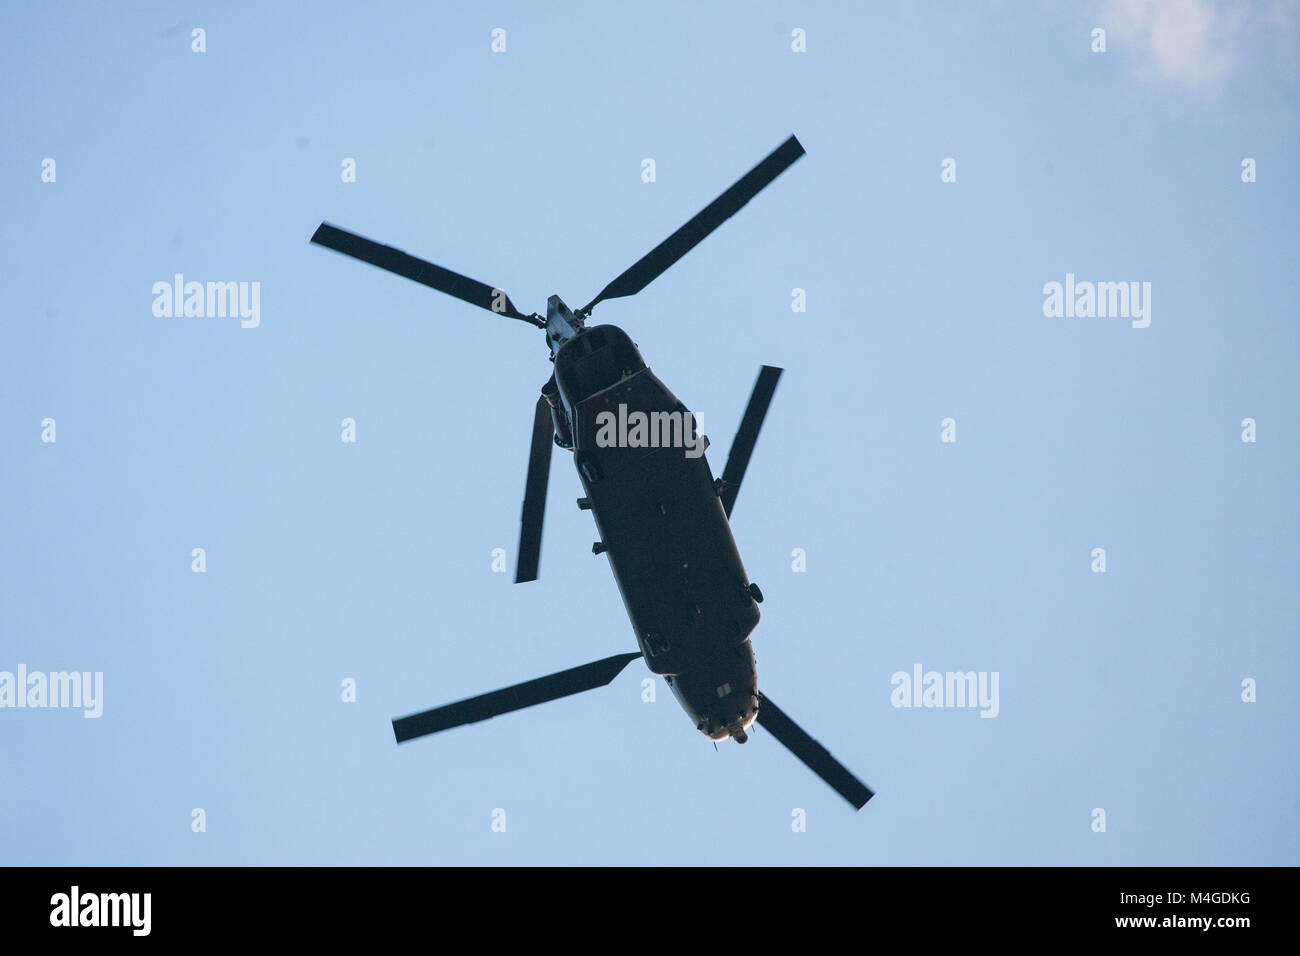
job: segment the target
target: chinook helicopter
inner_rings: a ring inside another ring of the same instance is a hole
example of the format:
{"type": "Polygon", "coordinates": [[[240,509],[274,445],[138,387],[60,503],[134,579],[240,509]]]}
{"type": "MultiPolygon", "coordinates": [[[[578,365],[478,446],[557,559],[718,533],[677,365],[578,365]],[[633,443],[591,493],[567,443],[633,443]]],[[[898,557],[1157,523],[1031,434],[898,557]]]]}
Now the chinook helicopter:
{"type": "Polygon", "coordinates": [[[522,313],[502,290],[322,222],[311,241],[501,315],[544,329],[554,370],[535,405],[522,511],[515,583],[537,580],[552,446],[571,451],[585,493],[576,504],[593,516],[599,537],[591,550],[607,558],[641,648],[392,721],[398,743],[607,685],[637,657],[665,681],[698,730],[715,741],[731,738],[743,745],[755,720],[858,810],[874,794],[759,690],[750,636],[760,618],[761,589],[749,580],[730,529],[730,516],[782,369],[762,367],[720,477],[715,479],[703,451],[708,446],[685,405],[651,372],[628,333],[613,325],[587,325],[591,312],[601,301],[637,294],[806,153],[793,135],[698,214],[606,286],[593,300],[574,312],[555,294],[548,299],[546,316],[522,313]]]}

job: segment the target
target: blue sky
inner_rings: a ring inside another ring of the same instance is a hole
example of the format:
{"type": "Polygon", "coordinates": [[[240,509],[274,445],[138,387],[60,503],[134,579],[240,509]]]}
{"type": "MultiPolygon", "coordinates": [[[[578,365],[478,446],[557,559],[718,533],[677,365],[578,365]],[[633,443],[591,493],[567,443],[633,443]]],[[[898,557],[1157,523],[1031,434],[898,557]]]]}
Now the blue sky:
{"type": "Polygon", "coordinates": [[[0,669],[103,671],[103,716],[90,721],[74,710],[0,709],[0,862],[21,864],[456,863],[515,864],[1297,864],[1297,679],[1297,11],[1294,5],[1160,7],[1128,0],[1105,4],[410,4],[289,6],[44,4],[12,9],[0,34],[5,348],[0,351],[0,669]],[[390,718],[636,647],[566,456],[555,455],[539,584],[491,572],[492,548],[514,553],[532,407],[549,367],[541,334],[307,243],[324,219],[499,286],[526,312],[557,292],[576,308],[793,132],[808,156],[639,296],[602,303],[593,318],[629,329],[655,373],[701,416],[718,473],[760,364],[786,368],[738,502],[733,529],[748,571],[767,597],[754,639],[761,688],[879,793],[858,815],[765,734],[714,750],[662,686],[644,703],[639,662],[606,689],[397,748],[390,718]],[[891,707],[891,675],[914,667],[999,673],[1000,712],[891,707]],[[192,280],[260,282],[261,320],[154,317],[152,285],[179,272],[192,280]],[[1151,322],[1043,316],[1044,283],[1079,280],[1151,282],[1151,322]],[[1107,52],[1091,53],[1093,28],[1107,28],[1107,52]],[[357,443],[340,441],[341,419],[357,421],[357,443]],[[940,442],[942,419],[956,420],[957,442],[940,442]],[[206,53],[191,53],[192,28],[206,30],[206,53]]]}

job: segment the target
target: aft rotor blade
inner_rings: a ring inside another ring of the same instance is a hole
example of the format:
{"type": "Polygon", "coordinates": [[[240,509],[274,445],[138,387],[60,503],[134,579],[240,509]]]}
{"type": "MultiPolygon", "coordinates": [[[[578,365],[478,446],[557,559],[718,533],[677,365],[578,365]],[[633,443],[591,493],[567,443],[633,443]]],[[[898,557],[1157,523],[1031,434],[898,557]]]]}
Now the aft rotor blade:
{"type": "Polygon", "coordinates": [[[535,410],[524,498],[522,508],[516,580],[515,584],[537,580],[554,430],[549,405],[544,397],[539,397],[535,410]]]}
{"type": "Polygon", "coordinates": [[[740,209],[758,193],[806,152],[793,134],[786,141],[694,217],[605,287],[595,299],[580,311],[587,314],[602,300],[632,295],[640,291],[740,209]]]}
{"type": "Polygon", "coordinates": [[[398,743],[451,728],[488,719],[503,714],[607,685],[633,660],[642,656],[638,653],[624,653],[502,689],[391,721],[398,743]]]}
{"type": "Polygon", "coordinates": [[[859,811],[874,794],[868,787],[855,777],[821,745],[804,731],[766,696],[760,693],[757,722],[859,811]]]}
{"type": "Polygon", "coordinates": [[[720,497],[725,512],[729,518],[734,507],[735,500],[755,446],[757,438],[778,382],[783,370],[776,367],[762,366],[733,443],[722,475],[720,497]]]}
{"type": "Polygon", "coordinates": [[[408,254],[400,250],[370,240],[323,222],[313,236],[311,241],[458,298],[464,301],[500,315],[528,322],[539,327],[545,327],[545,322],[538,317],[522,314],[501,290],[408,254]]]}

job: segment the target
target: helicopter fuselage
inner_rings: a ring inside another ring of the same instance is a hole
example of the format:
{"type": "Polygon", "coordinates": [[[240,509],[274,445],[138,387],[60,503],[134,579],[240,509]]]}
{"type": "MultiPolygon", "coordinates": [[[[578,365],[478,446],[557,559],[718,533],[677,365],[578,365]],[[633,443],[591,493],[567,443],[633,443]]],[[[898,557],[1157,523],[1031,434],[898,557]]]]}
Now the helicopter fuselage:
{"type": "Polygon", "coordinates": [[[698,729],[715,740],[733,737],[743,743],[759,709],[755,661],[749,637],[761,617],[703,447],[686,406],[650,371],[630,337],[614,325],[589,327],[557,348],[555,363],[557,444],[570,448],[586,494],[578,505],[593,514],[600,538],[592,549],[607,556],[647,667],[663,677],[698,729]]]}

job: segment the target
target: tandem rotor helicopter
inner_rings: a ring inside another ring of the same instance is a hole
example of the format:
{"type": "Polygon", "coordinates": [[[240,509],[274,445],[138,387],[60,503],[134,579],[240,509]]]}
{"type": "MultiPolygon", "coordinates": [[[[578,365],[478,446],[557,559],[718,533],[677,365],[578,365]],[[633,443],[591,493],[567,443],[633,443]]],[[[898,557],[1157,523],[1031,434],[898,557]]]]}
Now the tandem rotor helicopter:
{"type": "Polygon", "coordinates": [[[593,515],[599,536],[592,552],[607,556],[641,651],[624,653],[392,721],[397,743],[607,685],[632,661],[642,657],[652,673],[662,676],[696,727],[715,742],[730,737],[743,745],[755,720],[858,810],[874,793],[759,690],[750,635],[758,623],[762,593],[746,574],[729,523],[748,464],[782,369],[762,367],[720,478],[715,480],[701,447],[693,457],[680,447],[651,447],[597,440],[610,415],[678,416],[695,439],[693,415],[651,371],[627,333],[613,325],[586,325],[593,308],[602,301],[636,294],[686,254],[806,153],[793,135],[698,214],[606,286],[591,302],[574,312],[555,294],[548,299],[546,316],[521,313],[500,289],[322,222],[310,241],[544,331],[554,369],[535,406],[522,512],[516,583],[537,580],[552,444],[571,452],[585,493],[576,504],[593,515]]]}

